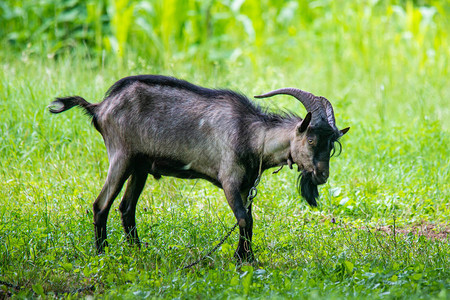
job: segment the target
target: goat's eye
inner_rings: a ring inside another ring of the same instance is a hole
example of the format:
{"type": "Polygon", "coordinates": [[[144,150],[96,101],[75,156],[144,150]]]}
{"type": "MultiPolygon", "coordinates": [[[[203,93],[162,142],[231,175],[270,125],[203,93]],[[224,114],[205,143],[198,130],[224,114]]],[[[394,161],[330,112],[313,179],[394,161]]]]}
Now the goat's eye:
{"type": "Polygon", "coordinates": [[[308,139],[308,142],[311,146],[313,144],[313,140],[312,139],[308,139]]]}

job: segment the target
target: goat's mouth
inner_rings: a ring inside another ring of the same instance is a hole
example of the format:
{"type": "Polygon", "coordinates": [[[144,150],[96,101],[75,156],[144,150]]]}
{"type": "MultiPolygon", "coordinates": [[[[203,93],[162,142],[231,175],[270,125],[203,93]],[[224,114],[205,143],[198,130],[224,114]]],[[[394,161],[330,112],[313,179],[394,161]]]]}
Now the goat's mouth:
{"type": "Polygon", "coordinates": [[[328,176],[323,175],[319,175],[315,172],[313,173],[312,174],[312,182],[317,185],[321,185],[326,183],[328,178],[328,176]]]}
{"type": "Polygon", "coordinates": [[[328,178],[327,172],[321,172],[316,170],[312,171],[307,171],[305,170],[303,165],[301,164],[297,164],[297,171],[303,173],[303,175],[308,174],[307,176],[312,183],[316,185],[321,185],[326,183],[328,178]]]}

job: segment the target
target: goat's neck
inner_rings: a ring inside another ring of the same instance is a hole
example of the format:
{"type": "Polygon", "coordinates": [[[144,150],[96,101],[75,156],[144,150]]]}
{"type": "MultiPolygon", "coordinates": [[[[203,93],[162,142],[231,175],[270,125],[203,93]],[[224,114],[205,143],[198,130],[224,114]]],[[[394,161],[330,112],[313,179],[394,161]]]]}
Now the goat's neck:
{"type": "Polygon", "coordinates": [[[290,128],[290,126],[285,125],[283,126],[279,126],[268,128],[261,133],[260,143],[262,143],[259,149],[262,149],[263,153],[263,163],[265,168],[269,168],[286,165],[291,158],[290,149],[293,132],[295,132],[295,125],[290,128]]]}

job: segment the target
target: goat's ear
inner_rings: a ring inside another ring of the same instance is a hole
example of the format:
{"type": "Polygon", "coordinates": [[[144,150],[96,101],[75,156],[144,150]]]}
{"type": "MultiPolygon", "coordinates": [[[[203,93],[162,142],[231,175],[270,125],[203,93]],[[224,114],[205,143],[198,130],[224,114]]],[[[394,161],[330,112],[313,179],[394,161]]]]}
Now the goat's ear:
{"type": "Polygon", "coordinates": [[[299,133],[302,133],[306,131],[311,121],[312,114],[310,113],[312,112],[308,112],[303,120],[297,127],[299,133]]]}
{"type": "Polygon", "coordinates": [[[349,131],[350,127],[346,127],[348,128],[345,128],[341,130],[340,129],[341,136],[345,134],[349,131]]]}

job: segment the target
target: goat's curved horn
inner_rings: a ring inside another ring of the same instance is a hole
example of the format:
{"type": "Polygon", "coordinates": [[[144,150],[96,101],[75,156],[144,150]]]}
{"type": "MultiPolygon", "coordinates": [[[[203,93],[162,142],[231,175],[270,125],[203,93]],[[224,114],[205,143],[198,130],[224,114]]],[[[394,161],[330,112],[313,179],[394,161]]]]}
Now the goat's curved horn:
{"type": "Polygon", "coordinates": [[[308,112],[312,112],[312,123],[328,122],[334,128],[336,127],[330,123],[330,119],[334,125],[334,119],[333,110],[330,103],[325,98],[316,96],[311,93],[295,88],[282,88],[260,95],[254,97],[257,98],[263,98],[270,97],[276,95],[282,94],[294,96],[296,98],[302,103],[308,112]],[[330,105],[328,105],[321,99],[323,99],[330,105]]]}
{"type": "Polygon", "coordinates": [[[326,98],[322,97],[320,97],[320,101],[321,101],[325,109],[326,114],[328,123],[334,130],[338,130],[335,123],[335,119],[334,112],[333,108],[331,104],[326,98]]]}
{"type": "Polygon", "coordinates": [[[296,98],[302,103],[308,112],[313,112],[321,109],[320,108],[319,104],[316,100],[315,102],[316,97],[312,94],[296,88],[281,88],[261,95],[255,96],[253,97],[258,98],[264,98],[271,97],[275,95],[279,95],[281,94],[294,96],[296,98]]]}
{"type": "Polygon", "coordinates": [[[314,112],[311,117],[313,118],[312,123],[326,122],[336,131],[338,131],[335,121],[334,111],[332,106],[330,102],[324,97],[318,97],[308,92],[295,88],[282,88],[257,96],[253,96],[256,98],[263,98],[270,97],[276,95],[282,94],[294,96],[296,98],[302,103],[308,112],[314,112]]]}

